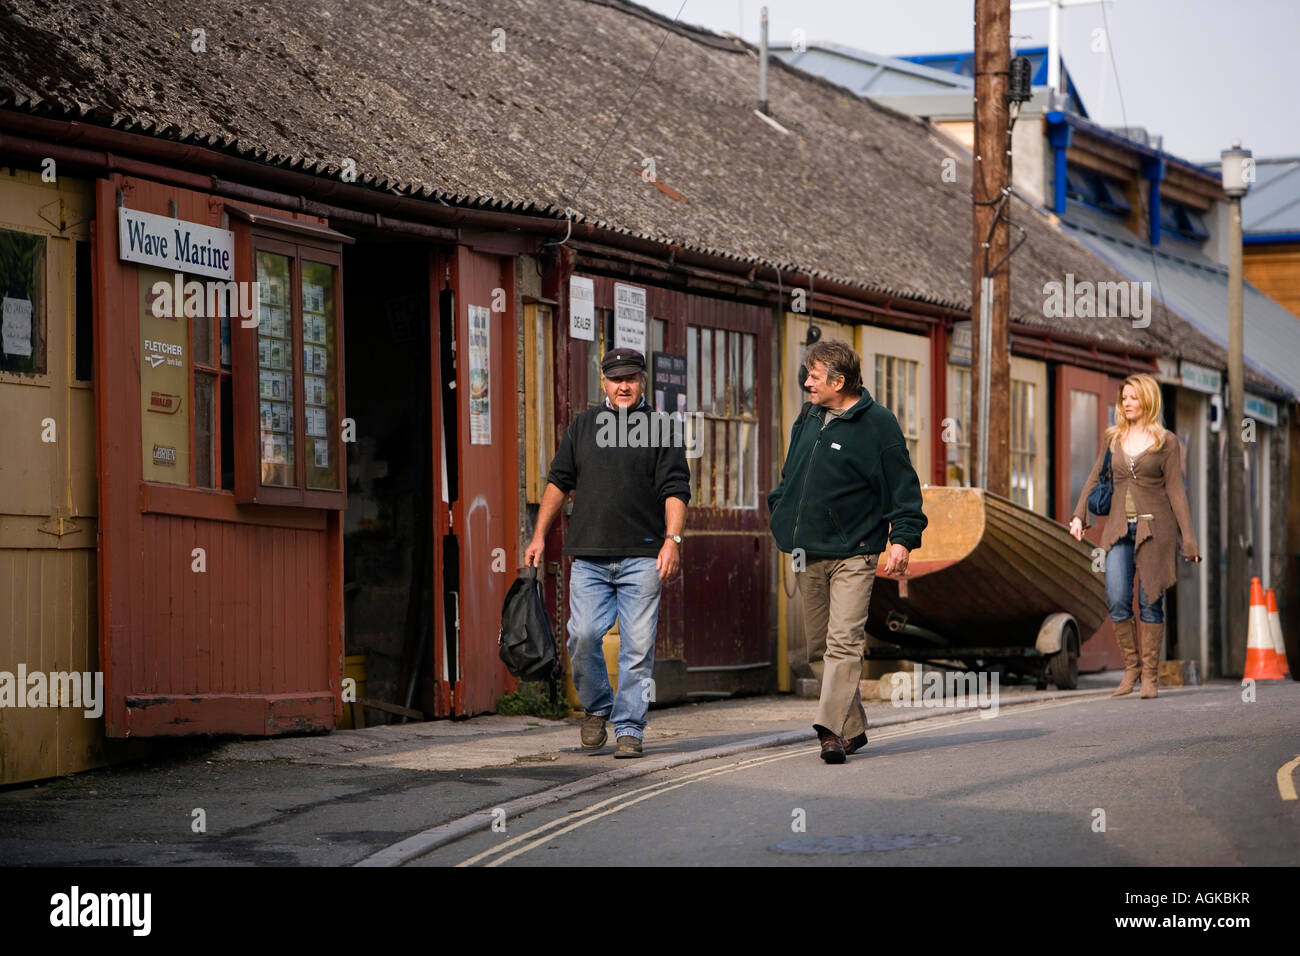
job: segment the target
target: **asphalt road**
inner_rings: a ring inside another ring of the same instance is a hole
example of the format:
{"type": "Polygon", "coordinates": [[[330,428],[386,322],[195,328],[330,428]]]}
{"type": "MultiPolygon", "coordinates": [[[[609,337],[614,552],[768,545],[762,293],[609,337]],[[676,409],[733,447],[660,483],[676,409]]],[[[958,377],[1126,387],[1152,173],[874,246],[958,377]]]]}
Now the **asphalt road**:
{"type": "MultiPolygon", "coordinates": [[[[1254,702],[1245,702],[1237,685],[1226,682],[1200,688],[1168,689],[1156,700],[1096,698],[1007,708],[992,720],[971,716],[935,719],[875,733],[867,749],[837,767],[822,763],[815,748],[799,745],[682,767],[583,795],[505,820],[419,858],[408,865],[882,865],[1285,866],[1300,863],[1300,801],[1287,798],[1279,770],[1300,756],[1300,685],[1261,685],[1254,702]]],[[[1300,768],[1282,774],[1300,787],[1300,768]]]]}

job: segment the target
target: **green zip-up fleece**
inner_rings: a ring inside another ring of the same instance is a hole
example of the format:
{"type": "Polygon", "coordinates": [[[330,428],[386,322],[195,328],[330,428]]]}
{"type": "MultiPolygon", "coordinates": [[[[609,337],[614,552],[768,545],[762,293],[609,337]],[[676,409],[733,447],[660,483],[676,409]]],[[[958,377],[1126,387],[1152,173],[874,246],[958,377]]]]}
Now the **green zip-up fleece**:
{"type": "Polygon", "coordinates": [[[810,559],[883,553],[888,541],[912,550],[920,548],[922,532],[927,524],[918,477],[912,465],[900,426],[890,409],[875,402],[864,388],[859,401],[823,426],[826,409],[815,405],[793,427],[779,486],[768,495],[771,532],[783,553],[801,547],[810,559]]]}

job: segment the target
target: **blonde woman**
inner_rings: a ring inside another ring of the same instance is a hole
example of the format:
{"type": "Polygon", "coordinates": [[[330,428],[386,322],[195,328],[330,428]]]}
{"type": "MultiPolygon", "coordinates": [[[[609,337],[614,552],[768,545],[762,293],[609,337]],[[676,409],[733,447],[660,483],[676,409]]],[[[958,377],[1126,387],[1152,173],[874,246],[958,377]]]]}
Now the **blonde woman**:
{"type": "Polygon", "coordinates": [[[1162,426],[1162,402],[1158,384],[1150,375],[1134,374],[1124,380],[1117,399],[1115,424],[1105,431],[1105,443],[1078,499],[1068,530],[1081,541],[1088,517],[1087,500],[1098,480],[1107,449],[1111,452],[1114,491],[1109,516],[1105,516],[1101,545],[1106,549],[1105,578],[1109,612],[1125,662],[1124,678],[1112,696],[1129,695],[1140,675],[1142,698],[1156,698],[1159,655],[1164,637],[1163,593],[1177,582],[1176,539],[1180,535],[1183,560],[1198,563],[1201,559],[1192,529],[1184,485],[1181,447],[1177,437],[1162,426]],[[1132,610],[1135,566],[1139,576],[1140,621],[1135,625],[1132,610]]]}

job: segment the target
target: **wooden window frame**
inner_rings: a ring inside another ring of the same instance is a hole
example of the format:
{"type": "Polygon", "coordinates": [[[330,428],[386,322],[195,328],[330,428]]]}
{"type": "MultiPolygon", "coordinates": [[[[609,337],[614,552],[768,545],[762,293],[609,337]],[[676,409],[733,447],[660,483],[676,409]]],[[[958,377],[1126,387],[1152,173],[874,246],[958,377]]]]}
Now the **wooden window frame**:
{"type": "Polygon", "coordinates": [[[294,484],[283,486],[262,483],[258,339],[258,326],[246,327],[240,322],[232,321],[232,396],[236,503],[341,510],[346,509],[346,460],[343,454],[342,423],[345,413],[343,271],[341,242],[322,239],[304,229],[304,234],[255,222],[231,223],[236,235],[236,278],[251,282],[257,281],[256,255],[263,251],[290,258],[290,315],[294,364],[293,394],[294,484]],[[333,266],[334,335],[333,368],[336,396],[336,419],[329,430],[331,450],[338,463],[338,489],[320,489],[307,487],[305,400],[305,372],[303,368],[302,267],[303,260],[333,266]]]}
{"type": "Polygon", "coordinates": [[[702,433],[694,436],[701,455],[689,461],[693,507],[715,509],[721,513],[756,512],[763,497],[759,489],[760,454],[758,445],[760,428],[758,416],[761,384],[758,380],[758,332],[721,325],[706,325],[688,321],[685,325],[687,368],[688,415],[699,415],[702,433]],[[745,336],[752,341],[751,355],[754,363],[753,412],[744,405],[744,350],[745,336]],[[752,473],[745,468],[740,449],[741,426],[749,426],[754,444],[754,468],[752,473]],[[709,375],[710,409],[703,409],[705,372],[709,375]],[[708,369],[704,362],[704,337],[700,332],[707,332],[711,343],[708,369]],[[720,354],[716,347],[718,332],[724,333],[726,345],[720,354]],[[754,496],[752,502],[745,503],[750,483],[754,496]],[[733,453],[736,457],[734,477],[729,466],[733,453]],[[693,385],[696,399],[693,406],[689,399],[693,385]],[[717,495],[720,481],[722,490],[721,502],[717,495]],[[722,382],[716,377],[721,364],[722,382]],[[694,362],[691,356],[691,345],[695,347],[694,362]]]}

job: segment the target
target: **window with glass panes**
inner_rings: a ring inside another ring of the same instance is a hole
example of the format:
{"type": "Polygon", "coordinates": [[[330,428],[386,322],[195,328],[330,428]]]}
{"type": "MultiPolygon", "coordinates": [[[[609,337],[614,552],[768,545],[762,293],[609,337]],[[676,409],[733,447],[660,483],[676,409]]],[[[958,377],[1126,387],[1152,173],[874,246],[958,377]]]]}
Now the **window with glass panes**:
{"type": "Polygon", "coordinates": [[[254,400],[249,428],[255,441],[240,439],[246,456],[236,473],[236,492],[239,500],[321,507],[343,507],[343,450],[341,440],[342,383],[340,374],[341,328],[341,258],[337,250],[256,235],[252,236],[253,272],[257,285],[257,320],[246,355],[251,374],[245,380],[254,400]]]}
{"type": "Polygon", "coordinates": [[[193,484],[198,487],[234,489],[234,462],[232,397],[231,314],[237,314],[239,301],[237,294],[218,297],[218,308],[207,314],[193,316],[190,325],[193,385],[193,484]]]}
{"type": "Polygon", "coordinates": [[[1012,501],[1028,509],[1034,509],[1036,500],[1035,471],[1037,452],[1035,436],[1035,385],[1030,382],[1011,379],[1011,415],[1009,441],[1010,447],[1010,496],[1012,501]]]}
{"type": "Polygon", "coordinates": [[[757,508],[758,492],[758,427],[756,411],[756,337],[752,334],[707,327],[687,326],[687,405],[696,433],[689,436],[699,456],[690,459],[693,506],[739,509],[757,508]]]}
{"type": "Polygon", "coordinates": [[[969,420],[971,401],[971,373],[969,367],[949,366],[948,417],[952,419],[952,423],[945,423],[944,444],[946,456],[946,484],[951,486],[967,487],[971,485],[969,420]]]}
{"type": "Polygon", "coordinates": [[[918,380],[919,362],[889,355],[877,354],[875,358],[875,378],[877,393],[874,398],[893,412],[898,421],[906,442],[909,455],[912,461],[917,461],[920,438],[918,380]]]}

